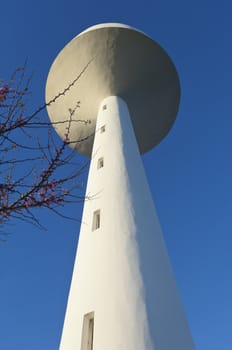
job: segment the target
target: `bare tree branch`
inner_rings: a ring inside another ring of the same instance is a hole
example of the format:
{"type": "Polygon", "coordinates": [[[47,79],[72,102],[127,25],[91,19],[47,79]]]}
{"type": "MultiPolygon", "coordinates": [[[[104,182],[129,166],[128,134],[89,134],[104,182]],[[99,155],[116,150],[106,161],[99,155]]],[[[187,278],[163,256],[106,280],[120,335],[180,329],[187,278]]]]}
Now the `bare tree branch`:
{"type": "MultiPolygon", "coordinates": [[[[47,116],[40,117],[41,112],[70,90],[75,85],[91,63],[91,60],[73,81],[63,90],[47,103],[45,103],[32,113],[27,114],[27,107],[29,102],[31,77],[26,77],[25,66],[15,69],[8,82],[0,80],[0,223],[2,227],[10,224],[11,220],[20,220],[33,224],[37,227],[44,228],[35,214],[33,209],[44,207],[63,217],[68,218],[65,214],[58,210],[66,203],[80,202],[84,200],[82,177],[89,162],[81,165],[75,161],[76,153],[69,147],[72,143],[69,138],[71,123],[86,123],[90,122],[73,118],[81,104],[77,101],[75,107],[69,110],[69,114],[65,120],[51,123],[47,116]],[[63,141],[56,136],[53,125],[65,122],[67,131],[63,141]]],[[[5,241],[6,230],[1,229],[0,234],[0,241],[5,241]]],[[[85,138],[74,142],[82,142],[93,135],[89,135],[85,138]]]]}

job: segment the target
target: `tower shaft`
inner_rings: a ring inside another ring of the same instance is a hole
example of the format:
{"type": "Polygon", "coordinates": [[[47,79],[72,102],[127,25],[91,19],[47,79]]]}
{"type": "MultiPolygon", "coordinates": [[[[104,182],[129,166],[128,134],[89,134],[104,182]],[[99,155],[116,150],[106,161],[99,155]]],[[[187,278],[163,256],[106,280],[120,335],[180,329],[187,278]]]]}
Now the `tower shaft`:
{"type": "Polygon", "coordinates": [[[98,114],[92,155],[86,193],[87,199],[84,206],[77,253],[73,274],[63,330],[60,346],[60,350],[195,350],[177,290],[166,249],[142,164],[127,105],[120,97],[110,96],[102,101],[98,114]]]}

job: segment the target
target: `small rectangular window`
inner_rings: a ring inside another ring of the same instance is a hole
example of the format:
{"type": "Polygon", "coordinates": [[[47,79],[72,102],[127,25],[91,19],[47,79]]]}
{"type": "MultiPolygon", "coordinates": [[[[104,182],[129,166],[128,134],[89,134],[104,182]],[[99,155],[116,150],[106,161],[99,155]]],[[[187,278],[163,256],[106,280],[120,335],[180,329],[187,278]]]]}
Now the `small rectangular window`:
{"type": "Polygon", "coordinates": [[[100,210],[96,210],[93,214],[93,218],[92,229],[93,231],[99,229],[100,227],[100,210]]]}
{"type": "Polygon", "coordinates": [[[100,129],[100,133],[106,132],[105,131],[105,125],[103,125],[100,129]]]}
{"type": "Polygon", "coordinates": [[[107,104],[103,105],[102,109],[105,110],[107,109],[107,105],[105,105],[107,104]]]}
{"type": "Polygon", "coordinates": [[[81,350],[93,350],[93,346],[94,326],[94,312],[92,312],[85,315],[84,316],[83,322],[82,341],[81,350]]]}
{"type": "Polygon", "coordinates": [[[102,157],[98,159],[97,165],[97,169],[99,169],[103,167],[104,165],[104,161],[103,157],[102,157]]]}

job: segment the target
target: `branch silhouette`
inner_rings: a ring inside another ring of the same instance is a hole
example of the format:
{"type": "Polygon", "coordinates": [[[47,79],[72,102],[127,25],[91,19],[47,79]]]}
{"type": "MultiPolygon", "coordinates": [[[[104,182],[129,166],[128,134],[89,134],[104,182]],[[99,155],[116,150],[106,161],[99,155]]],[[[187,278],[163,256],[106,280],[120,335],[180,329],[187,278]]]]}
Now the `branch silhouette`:
{"type": "MultiPolygon", "coordinates": [[[[89,161],[81,165],[77,160],[76,152],[69,147],[74,141],[69,140],[71,123],[83,123],[87,124],[91,121],[75,118],[80,107],[80,101],[77,101],[74,109],[70,109],[65,120],[51,123],[46,115],[40,115],[47,107],[56,102],[60,97],[65,95],[77,83],[92,61],[91,60],[66,88],[30,114],[27,110],[31,93],[30,89],[31,77],[27,77],[25,65],[15,70],[8,81],[0,80],[0,223],[2,228],[0,232],[0,240],[4,241],[7,236],[5,228],[11,221],[17,219],[34,225],[40,228],[44,228],[35,213],[34,209],[44,207],[63,217],[68,218],[61,210],[65,203],[82,202],[85,198],[83,192],[83,176],[89,161]],[[66,124],[66,133],[63,141],[57,137],[53,127],[59,123],[66,124]]],[[[74,142],[84,142],[90,135],[85,138],[74,142]]]]}

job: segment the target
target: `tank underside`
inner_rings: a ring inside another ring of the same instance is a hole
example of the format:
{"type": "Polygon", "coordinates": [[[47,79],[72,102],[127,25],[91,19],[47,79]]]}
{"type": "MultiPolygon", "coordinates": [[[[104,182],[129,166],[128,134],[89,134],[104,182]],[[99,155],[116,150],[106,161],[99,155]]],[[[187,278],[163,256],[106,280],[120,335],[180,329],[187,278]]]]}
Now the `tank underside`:
{"type": "Polygon", "coordinates": [[[129,108],[136,137],[140,152],[145,153],[159,143],[165,136],[173,125],[178,110],[180,95],[180,88],[178,76],[175,67],[166,53],[157,43],[141,32],[126,26],[116,24],[104,25],[93,27],[77,36],[59,53],[50,70],[46,88],[46,99],[47,103],[60,94],[62,95],[48,106],[48,113],[59,135],[63,138],[67,131],[67,127],[72,119],[68,138],[73,142],[72,146],[85,155],[90,156],[91,154],[98,110],[100,102],[108,96],[119,96],[126,102],[129,108]],[[76,106],[80,100],[80,107],[76,106]]]}

